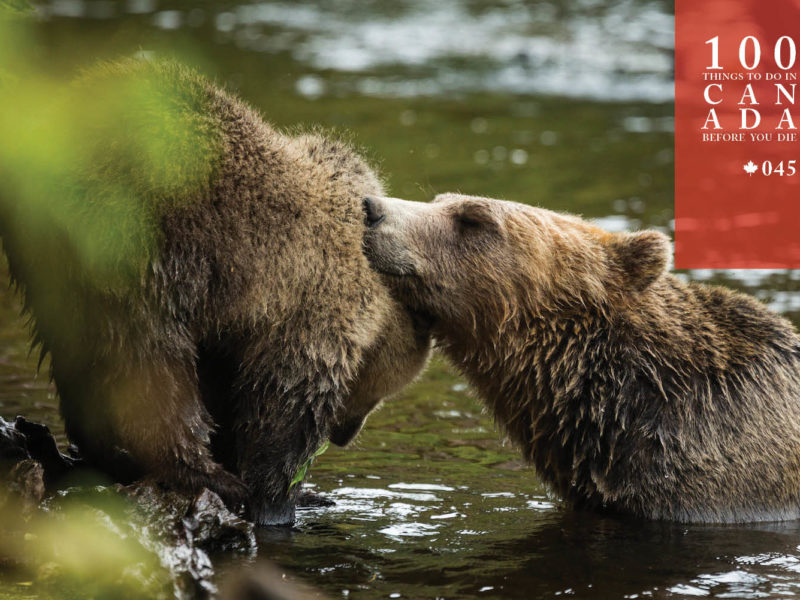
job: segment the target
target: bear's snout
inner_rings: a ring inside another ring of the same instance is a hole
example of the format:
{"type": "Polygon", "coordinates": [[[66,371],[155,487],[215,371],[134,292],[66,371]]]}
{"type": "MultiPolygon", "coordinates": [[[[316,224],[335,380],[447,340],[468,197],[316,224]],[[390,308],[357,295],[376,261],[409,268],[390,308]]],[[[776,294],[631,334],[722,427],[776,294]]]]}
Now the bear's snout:
{"type": "Polygon", "coordinates": [[[365,215],[365,224],[370,228],[376,227],[385,220],[385,213],[380,199],[372,196],[366,196],[363,200],[363,208],[365,215]]]}
{"type": "Polygon", "coordinates": [[[366,420],[366,415],[351,418],[341,423],[337,423],[332,426],[329,438],[332,443],[340,447],[345,447],[355,438],[361,430],[366,420]]]}

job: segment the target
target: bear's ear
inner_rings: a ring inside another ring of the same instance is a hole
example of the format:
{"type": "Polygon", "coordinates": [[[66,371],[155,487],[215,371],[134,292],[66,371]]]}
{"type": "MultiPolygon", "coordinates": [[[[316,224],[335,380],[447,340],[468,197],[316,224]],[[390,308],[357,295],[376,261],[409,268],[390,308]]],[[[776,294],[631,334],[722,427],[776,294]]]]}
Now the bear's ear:
{"type": "Polygon", "coordinates": [[[499,218],[488,203],[479,201],[465,201],[458,204],[454,212],[454,216],[461,227],[465,229],[480,228],[493,231],[499,231],[501,227],[499,218]]]}
{"type": "Polygon", "coordinates": [[[613,261],[621,272],[626,284],[638,291],[644,290],[664,274],[669,266],[671,254],[671,246],[669,238],[660,232],[652,231],[641,231],[643,232],[620,234],[613,236],[609,249],[609,253],[613,261]]]}

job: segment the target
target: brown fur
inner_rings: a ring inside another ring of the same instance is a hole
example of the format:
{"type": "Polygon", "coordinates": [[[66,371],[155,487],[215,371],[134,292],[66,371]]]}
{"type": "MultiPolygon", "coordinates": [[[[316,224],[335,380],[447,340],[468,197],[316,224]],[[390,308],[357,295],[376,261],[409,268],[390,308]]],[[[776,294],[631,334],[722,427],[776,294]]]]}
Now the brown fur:
{"type": "Polygon", "coordinates": [[[670,249],[667,238],[658,232],[610,234],[576,217],[514,203],[446,194],[428,205],[374,198],[371,212],[373,223],[364,241],[370,258],[409,309],[427,316],[444,351],[473,384],[497,420],[546,482],[573,505],[618,511],[648,518],[695,522],[738,522],[800,518],[800,340],[790,323],[751,298],[722,288],[685,283],[667,273],[670,249]]]}
{"type": "MultiPolygon", "coordinates": [[[[381,193],[382,185],[374,171],[348,146],[315,133],[291,137],[267,125],[254,110],[195,74],[175,64],[125,61],[96,68],[73,88],[69,101],[78,106],[79,125],[89,130],[89,166],[68,175],[64,195],[34,212],[25,201],[1,204],[3,241],[13,276],[20,285],[44,353],[49,350],[68,435],[90,462],[121,480],[151,475],[167,485],[193,491],[208,486],[233,506],[246,500],[252,517],[260,523],[290,522],[298,486],[288,490],[296,471],[329,436],[341,444],[350,441],[378,400],[396,390],[421,370],[428,352],[428,336],[389,294],[362,254],[363,218],[360,199],[367,193],[381,193]],[[159,109],[171,113],[164,157],[148,171],[141,167],[137,135],[160,134],[159,109]],[[104,122],[102,112],[124,86],[145,91],[104,122]],[[88,260],[78,253],[87,226],[102,250],[88,260]],[[115,225],[125,217],[132,225],[106,234],[103,223],[115,225]],[[121,198],[107,193],[125,185],[121,198]]],[[[13,197],[14,173],[7,173],[3,197],[13,197]]]]}

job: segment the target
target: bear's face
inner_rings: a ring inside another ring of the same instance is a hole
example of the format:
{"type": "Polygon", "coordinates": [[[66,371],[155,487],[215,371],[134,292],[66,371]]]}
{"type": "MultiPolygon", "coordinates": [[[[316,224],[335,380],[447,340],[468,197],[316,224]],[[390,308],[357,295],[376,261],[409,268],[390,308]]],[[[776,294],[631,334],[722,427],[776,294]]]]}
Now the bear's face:
{"type": "Polygon", "coordinates": [[[482,323],[493,328],[521,311],[526,313],[560,309],[569,304],[585,304],[590,301],[608,302],[645,290],[665,273],[669,260],[670,247],[668,238],[659,232],[648,231],[632,234],[609,233],[577,217],[512,202],[444,193],[427,204],[389,198],[365,197],[364,206],[368,228],[364,241],[365,251],[373,267],[384,275],[398,298],[410,308],[451,329],[477,330],[482,323]]]}

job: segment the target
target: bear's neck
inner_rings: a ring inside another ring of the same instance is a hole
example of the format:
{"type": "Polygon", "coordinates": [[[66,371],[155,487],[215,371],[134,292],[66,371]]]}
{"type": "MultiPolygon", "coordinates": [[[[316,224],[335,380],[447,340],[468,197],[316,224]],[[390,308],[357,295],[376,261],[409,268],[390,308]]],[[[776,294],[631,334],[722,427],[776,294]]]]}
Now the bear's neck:
{"type": "MultiPolygon", "coordinates": [[[[521,314],[502,328],[484,328],[480,331],[462,329],[458,332],[440,332],[436,335],[444,352],[471,383],[512,442],[521,449],[526,460],[533,463],[540,475],[564,495],[568,497],[575,483],[571,474],[582,453],[591,448],[586,438],[591,435],[599,442],[603,434],[605,413],[612,414],[616,408],[614,391],[629,375],[624,357],[615,355],[622,346],[617,339],[620,322],[605,309],[585,306],[571,310],[532,315],[521,314]]],[[[630,327],[621,326],[627,338],[632,333],[630,327]]]]}
{"type": "Polygon", "coordinates": [[[442,350],[477,390],[483,399],[494,412],[498,422],[508,426],[512,439],[527,446],[530,419],[524,419],[523,413],[545,409],[565,396],[576,394],[581,381],[590,376],[591,365],[598,363],[589,356],[612,344],[612,318],[603,310],[584,307],[569,311],[558,311],[536,314],[520,314],[500,327],[489,325],[483,327],[433,332],[442,350]],[[519,418],[529,422],[519,423],[520,434],[514,435],[515,424],[519,418]]]}

